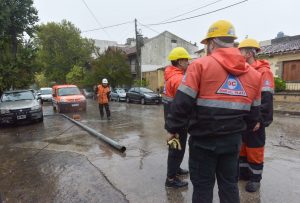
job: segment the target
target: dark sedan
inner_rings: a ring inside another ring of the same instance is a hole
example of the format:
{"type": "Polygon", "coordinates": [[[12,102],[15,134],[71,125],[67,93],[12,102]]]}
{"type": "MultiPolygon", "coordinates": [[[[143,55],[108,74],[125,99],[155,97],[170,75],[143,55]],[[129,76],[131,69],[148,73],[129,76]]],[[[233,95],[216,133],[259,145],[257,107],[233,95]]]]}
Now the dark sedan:
{"type": "Polygon", "coordinates": [[[149,89],[142,87],[132,87],[126,94],[126,99],[127,103],[134,102],[138,102],[142,104],[150,103],[154,103],[157,104],[161,103],[161,96],[158,94],[149,89]]]}
{"type": "Polygon", "coordinates": [[[43,120],[43,112],[42,107],[40,102],[34,95],[30,90],[17,90],[13,91],[5,91],[1,97],[0,104],[0,124],[13,123],[18,122],[16,121],[31,120],[36,120],[42,122],[43,120]]]}

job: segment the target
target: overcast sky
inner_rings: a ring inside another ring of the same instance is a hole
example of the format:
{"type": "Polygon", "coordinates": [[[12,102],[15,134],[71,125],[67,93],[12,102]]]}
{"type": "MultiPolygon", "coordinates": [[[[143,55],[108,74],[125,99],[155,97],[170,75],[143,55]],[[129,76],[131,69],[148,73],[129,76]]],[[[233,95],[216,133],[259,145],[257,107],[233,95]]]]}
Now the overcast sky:
{"type": "MultiPolygon", "coordinates": [[[[147,25],[161,22],[168,19],[177,20],[199,15],[223,8],[244,0],[138,0],[39,0],[34,0],[34,5],[38,11],[40,23],[55,22],[60,22],[64,19],[70,21],[81,30],[83,36],[90,38],[96,39],[116,41],[119,43],[125,43],[126,39],[130,37],[135,37],[134,30],[134,21],[135,17],[142,25],[147,25]],[[84,31],[122,23],[131,21],[131,23],[112,28],[90,32],[83,32],[84,31]],[[191,13],[175,18],[177,16],[191,11],[191,13]]],[[[167,30],[188,41],[195,42],[199,45],[199,41],[205,36],[208,28],[212,23],[220,19],[225,19],[231,21],[235,27],[238,38],[237,41],[244,39],[246,35],[260,41],[275,38],[279,31],[283,31],[285,35],[300,35],[300,0],[249,0],[232,7],[206,15],[189,20],[155,26],[149,26],[145,27],[139,24],[138,28],[144,36],[149,37],[155,36],[159,33],[167,30]]]]}

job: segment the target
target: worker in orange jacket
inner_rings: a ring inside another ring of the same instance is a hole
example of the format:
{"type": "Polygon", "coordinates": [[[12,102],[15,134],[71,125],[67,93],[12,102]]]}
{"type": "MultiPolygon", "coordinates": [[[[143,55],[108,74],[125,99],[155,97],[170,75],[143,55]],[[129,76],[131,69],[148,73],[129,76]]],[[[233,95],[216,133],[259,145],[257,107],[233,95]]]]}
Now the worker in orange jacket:
{"type": "MultiPolygon", "coordinates": [[[[184,75],[185,71],[189,64],[189,60],[191,58],[188,52],[182,47],[175,47],[170,53],[167,60],[170,60],[172,65],[166,67],[164,73],[164,80],[165,80],[163,101],[164,105],[164,115],[166,119],[170,106],[175,96],[177,90],[181,82],[184,75]]],[[[187,186],[188,182],[180,180],[178,177],[179,176],[188,174],[188,170],[182,169],[180,166],[183,160],[184,155],[186,146],[187,134],[187,130],[185,126],[178,134],[178,138],[182,149],[175,149],[170,146],[168,151],[167,172],[167,176],[165,184],[166,187],[179,188],[187,186]]]]}
{"type": "Polygon", "coordinates": [[[259,128],[257,131],[247,131],[243,136],[243,143],[241,148],[240,157],[240,179],[246,180],[250,181],[246,185],[246,191],[250,192],[254,192],[258,190],[260,186],[260,182],[262,178],[263,167],[264,159],[264,150],[266,135],[265,131],[265,127],[267,127],[272,123],[273,119],[273,104],[274,82],[273,73],[271,72],[269,63],[265,60],[258,60],[255,58],[257,53],[260,51],[260,45],[256,40],[252,39],[245,39],[239,44],[239,48],[242,54],[245,58],[247,62],[259,72],[262,76],[261,106],[260,110],[261,112],[261,116],[258,124],[259,128]]]}
{"type": "Polygon", "coordinates": [[[108,85],[108,81],[105,77],[102,81],[102,84],[98,85],[97,89],[98,99],[100,115],[101,119],[105,118],[104,117],[103,107],[105,108],[107,119],[110,120],[110,115],[111,117],[109,106],[110,88],[108,85]]]}
{"type": "Polygon", "coordinates": [[[193,203],[204,202],[213,202],[213,190],[215,183],[215,178],[217,178],[220,202],[226,202],[235,203],[240,202],[238,184],[238,157],[240,149],[242,134],[248,127],[254,128],[259,118],[261,79],[261,74],[256,71],[247,64],[244,57],[237,48],[234,48],[234,40],[236,39],[235,30],[232,24],[224,19],[211,24],[206,37],[200,42],[206,45],[208,55],[197,59],[190,64],[187,69],[185,75],[173,101],[167,117],[165,127],[172,137],[188,124],[189,142],[189,166],[190,178],[193,185],[193,195],[192,199],[193,203]],[[189,116],[194,113],[195,115],[189,116]]]}

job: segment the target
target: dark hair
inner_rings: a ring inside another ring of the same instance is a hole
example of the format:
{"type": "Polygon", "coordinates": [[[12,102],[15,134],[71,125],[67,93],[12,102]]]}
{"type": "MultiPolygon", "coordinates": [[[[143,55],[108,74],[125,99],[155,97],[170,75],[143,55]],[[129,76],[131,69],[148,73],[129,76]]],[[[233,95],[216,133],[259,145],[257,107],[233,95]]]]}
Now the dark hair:
{"type": "Polygon", "coordinates": [[[246,52],[247,53],[251,53],[253,57],[256,57],[257,52],[255,48],[248,47],[244,47],[240,49],[244,49],[246,52]]]}

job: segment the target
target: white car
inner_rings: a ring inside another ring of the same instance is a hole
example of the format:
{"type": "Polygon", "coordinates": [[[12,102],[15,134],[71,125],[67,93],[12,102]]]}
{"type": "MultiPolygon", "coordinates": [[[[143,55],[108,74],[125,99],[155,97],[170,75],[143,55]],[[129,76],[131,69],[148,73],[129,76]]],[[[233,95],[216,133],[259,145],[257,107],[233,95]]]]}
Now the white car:
{"type": "Polygon", "coordinates": [[[126,93],[124,89],[120,88],[116,88],[112,90],[110,94],[110,98],[113,102],[113,100],[120,102],[121,101],[126,101],[126,93]]]}
{"type": "Polygon", "coordinates": [[[45,100],[46,101],[51,102],[52,100],[52,88],[48,87],[42,87],[44,88],[40,88],[39,92],[40,94],[42,104],[45,100]]]}

